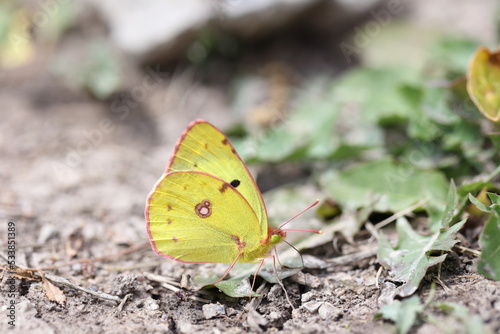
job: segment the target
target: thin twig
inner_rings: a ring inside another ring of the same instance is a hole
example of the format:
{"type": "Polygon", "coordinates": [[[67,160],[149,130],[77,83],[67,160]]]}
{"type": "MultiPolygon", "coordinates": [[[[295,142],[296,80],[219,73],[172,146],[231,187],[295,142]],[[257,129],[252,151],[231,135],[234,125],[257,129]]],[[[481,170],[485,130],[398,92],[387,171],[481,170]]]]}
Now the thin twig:
{"type": "MultiPolygon", "coordinates": [[[[151,281],[153,281],[161,283],[161,286],[165,288],[174,292],[177,292],[183,289],[177,287],[181,285],[176,281],[167,277],[147,272],[143,274],[145,277],[151,281]]],[[[189,298],[196,301],[204,303],[208,303],[212,302],[210,300],[199,297],[197,296],[191,295],[187,298],[189,298]]]]}
{"type": "Polygon", "coordinates": [[[391,223],[399,218],[408,214],[412,212],[416,209],[424,204],[429,200],[427,199],[423,199],[415,204],[401,211],[397,212],[389,217],[376,224],[375,227],[377,230],[391,223]]]}
{"type": "Polygon", "coordinates": [[[252,299],[245,307],[245,308],[248,312],[252,310],[256,310],[262,301],[263,298],[266,293],[269,292],[269,286],[264,282],[256,291],[256,293],[260,295],[257,297],[252,299]]]}
{"type": "Polygon", "coordinates": [[[371,222],[367,221],[365,224],[365,227],[367,231],[371,234],[371,236],[377,240],[379,240],[379,235],[378,231],[375,227],[371,222]]]}
{"type": "Polygon", "coordinates": [[[480,257],[481,255],[481,251],[476,250],[462,246],[458,245],[454,245],[453,248],[455,250],[463,254],[470,254],[476,257],[480,257]]]}
{"type": "Polygon", "coordinates": [[[125,296],[122,300],[118,306],[116,310],[116,313],[120,313],[122,310],[126,302],[132,294],[130,293],[126,295],[125,296]]]}
{"type": "Polygon", "coordinates": [[[379,280],[384,268],[383,266],[380,266],[378,270],[377,269],[376,278],[376,282],[375,280],[376,284],[376,288],[379,288],[379,280]]]}
{"type": "Polygon", "coordinates": [[[122,299],[117,296],[111,295],[103,292],[95,291],[90,290],[70,282],[70,281],[65,278],[58,276],[49,274],[45,274],[45,277],[54,283],[58,283],[74,289],[82,291],[102,299],[120,302],[121,300],[122,299]]]}
{"type": "Polygon", "coordinates": [[[168,277],[152,273],[147,272],[143,274],[143,276],[152,281],[158,282],[161,283],[166,283],[173,286],[178,290],[171,290],[175,292],[179,290],[178,288],[173,285],[181,286],[180,285],[176,280],[169,278],[168,277]]]}
{"type": "Polygon", "coordinates": [[[435,276],[433,281],[440,285],[447,294],[450,293],[451,289],[448,287],[446,285],[439,277],[435,276]]]}
{"type": "Polygon", "coordinates": [[[354,263],[356,263],[362,260],[376,255],[378,250],[376,245],[375,244],[372,248],[341,256],[327,260],[328,263],[334,265],[328,268],[333,268],[338,265],[346,265],[354,263]]]}

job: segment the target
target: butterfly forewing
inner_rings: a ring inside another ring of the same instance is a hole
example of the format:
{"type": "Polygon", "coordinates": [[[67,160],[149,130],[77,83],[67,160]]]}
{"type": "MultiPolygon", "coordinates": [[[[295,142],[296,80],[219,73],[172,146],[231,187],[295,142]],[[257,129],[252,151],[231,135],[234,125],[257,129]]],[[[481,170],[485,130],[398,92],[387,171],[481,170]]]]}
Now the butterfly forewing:
{"type": "Polygon", "coordinates": [[[245,165],[226,136],[219,130],[209,123],[201,120],[198,120],[191,123],[182,135],[177,144],[166,172],[179,171],[197,171],[209,174],[218,178],[234,186],[238,191],[247,201],[257,217],[260,231],[260,236],[263,240],[267,237],[268,229],[267,215],[264,203],[261,195],[253,178],[245,165]]]}

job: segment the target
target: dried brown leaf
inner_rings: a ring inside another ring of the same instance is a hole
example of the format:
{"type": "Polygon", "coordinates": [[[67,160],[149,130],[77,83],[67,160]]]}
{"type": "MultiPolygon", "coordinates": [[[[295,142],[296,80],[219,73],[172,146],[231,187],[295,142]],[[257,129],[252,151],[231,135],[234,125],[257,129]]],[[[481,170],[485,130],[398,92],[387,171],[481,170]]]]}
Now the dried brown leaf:
{"type": "Polygon", "coordinates": [[[40,274],[42,278],[42,286],[45,293],[45,294],[49,300],[54,301],[58,303],[63,306],[65,305],[66,301],[66,297],[62,291],[56,286],[52,283],[41,273],[40,274]]]}

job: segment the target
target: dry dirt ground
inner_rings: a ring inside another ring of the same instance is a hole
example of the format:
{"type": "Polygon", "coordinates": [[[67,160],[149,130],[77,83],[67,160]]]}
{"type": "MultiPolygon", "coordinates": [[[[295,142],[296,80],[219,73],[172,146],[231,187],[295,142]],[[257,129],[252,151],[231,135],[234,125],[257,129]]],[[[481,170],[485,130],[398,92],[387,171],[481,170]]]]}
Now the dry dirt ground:
{"type": "MultiPolygon", "coordinates": [[[[144,92],[139,102],[126,96],[116,96],[105,102],[98,102],[48,75],[46,60],[40,60],[26,69],[1,74],[0,79],[0,152],[2,159],[0,174],[1,255],[7,255],[7,223],[15,222],[16,264],[24,268],[46,268],[43,273],[68,279],[74,286],[56,283],[66,298],[65,305],[49,300],[39,279],[16,279],[15,327],[8,325],[9,286],[4,273],[0,297],[0,333],[112,333],[135,332],[162,333],[241,333],[252,332],[323,333],[395,333],[393,324],[372,318],[378,309],[380,289],[375,285],[378,266],[374,253],[377,243],[361,235],[354,244],[343,247],[344,254],[338,254],[331,242],[314,251],[315,255],[331,265],[323,269],[310,269],[283,281],[295,309],[288,304],[279,285],[261,284],[262,297],[251,300],[229,298],[214,290],[196,293],[176,288],[158,276],[179,282],[183,275],[193,275],[211,270],[224,272],[224,265],[187,265],[159,258],[148,245],[143,214],[146,197],[163,170],[177,138],[188,123],[196,118],[206,118],[222,128],[236,120],[227,107],[227,82],[198,78],[192,70],[180,67],[160,68],[161,80],[146,71],[134,71],[128,78],[127,93],[144,92]],[[111,301],[88,292],[105,292],[118,297],[121,301],[111,301]]],[[[463,254],[448,257],[441,274],[442,285],[437,288],[434,300],[455,302],[465,306],[489,325],[494,332],[500,332],[500,283],[487,280],[474,272],[471,258],[463,254]]],[[[436,273],[429,273],[417,293],[425,300],[436,273]]],[[[413,333],[435,333],[438,325],[425,323],[414,329],[413,333]]],[[[436,311],[432,314],[439,325],[444,315],[436,311]]]]}

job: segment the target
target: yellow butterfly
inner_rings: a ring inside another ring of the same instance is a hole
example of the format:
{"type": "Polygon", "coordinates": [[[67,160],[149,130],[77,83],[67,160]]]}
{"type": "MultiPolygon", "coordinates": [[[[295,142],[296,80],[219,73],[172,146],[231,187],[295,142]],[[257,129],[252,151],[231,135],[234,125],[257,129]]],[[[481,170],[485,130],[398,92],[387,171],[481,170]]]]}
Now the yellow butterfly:
{"type": "Polygon", "coordinates": [[[261,262],[260,267],[272,248],[286,238],[286,232],[280,228],[269,227],[265,205],[260,192],[252,176],[228,139],[222,132],[206,121],[197,120],[192,122],[180,137],[164,173],[154,187],[148,198],[145,213],[147,224],[147,230],[152,247],[159,255],[183,262],[192,263],[210,262],[231,264],[222,277],[215,284],[224,279],[237,262],[261,262]]]}

